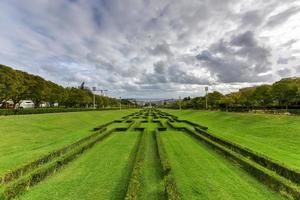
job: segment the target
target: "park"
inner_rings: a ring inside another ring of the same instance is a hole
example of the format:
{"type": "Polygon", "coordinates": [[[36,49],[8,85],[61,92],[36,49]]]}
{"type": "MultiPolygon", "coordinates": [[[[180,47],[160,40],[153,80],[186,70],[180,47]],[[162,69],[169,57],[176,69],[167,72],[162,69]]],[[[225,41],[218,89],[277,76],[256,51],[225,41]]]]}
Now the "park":
{"type": "Polygon", "coordinates": [[[0,200],[300,200],[300,0],[175,0],[0,0],[0,200]]]}

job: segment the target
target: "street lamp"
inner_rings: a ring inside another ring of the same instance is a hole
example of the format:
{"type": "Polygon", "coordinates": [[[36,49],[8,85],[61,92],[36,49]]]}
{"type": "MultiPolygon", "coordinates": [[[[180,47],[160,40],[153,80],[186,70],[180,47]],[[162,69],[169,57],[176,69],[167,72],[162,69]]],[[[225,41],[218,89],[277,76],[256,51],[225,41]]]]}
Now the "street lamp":
{"type": "Polygon", "coordinates": [[[181,96],[179,96],[179,110],[181,110],[181,96]]]}
{"type": "Polygon", "coordinates": [[[208,87],[206,85],[205,90],[206,94],[205,98],[206,96],[205,100],[206,98],[206,111],[208,108],[207,95],[208,91],[208,87]]]}
{"type": "Polygon", "coordinates": [[[120,96],[120,103],[119,107],[120,105],[120,111],[121,109],[121,102],[122,98],[120,96]]]}
{"type": "Polygon", "coordinates": [[[95,92],[98,91],[102,92],[101,93],[101,96],[104,96],[104,92],[109,91],[105,89],[100,89],[96,90],[98,89],[96,87],[92,87],[93,95],[93,109],[96,109],[95,100],[95,92]]]}
{"type": "Polygon", "coordinates": [[[93,93],[93,109],[96,109],[95,102],[95,97],[96,87],[92,87],[93,93]]]}

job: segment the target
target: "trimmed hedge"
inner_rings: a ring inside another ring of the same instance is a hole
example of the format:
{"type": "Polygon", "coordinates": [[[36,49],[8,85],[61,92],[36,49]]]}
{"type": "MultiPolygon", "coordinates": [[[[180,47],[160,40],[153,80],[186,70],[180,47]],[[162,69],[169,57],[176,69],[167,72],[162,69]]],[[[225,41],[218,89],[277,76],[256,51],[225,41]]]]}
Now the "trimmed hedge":
{"type": "Polygon", "coordinates": [[[141,184],[141,176],[143,164],[145,159],[146,135],[145,131],[143,131],[139,143],[137,152],[135,157],[132,171],[129,182],[126,195],[125,198],[127,200],[137,200],[140,192],[141,184]]]}
{"type": "Polygon", "coordinates": [[[63,155],[67,153],[71,150],[88,141],[96,137],[100,134],[101,134],[108,129],[106,127],[102,127],[98,132],[94,133],[75,142],[71,144],[54,151],[37,159],[19,167],[4,174],[0,176],[0,184],[5,184],[16,179],[25,174],[28,173],[36,168],[49,162],[53,160],[53,159],[63,155]]]}
{"type": "Polygon", "coordinates": [[[255,162],[245,157],[240,154],[233,151],[213,141],[196,132],[189,129],[185,128],[185,132],[186,132],[195,138],[203,142],[218,152],[235,161],[240,164],[242,168],[257,179],[265,184],[272,189],[279,192],[283,195],[296,200],[300,200],[300,186],[280,176],[273,171],[263,167],[255,162]]]}
{"type": "Polygon", "coordinates": [[[181,199],[181,195],[178,190],[176,184],[175,180],[173,176],[171,165],[168,159],[167,155],[163,142],[160,137],[159,134],[160,134],[159,131],[155,131],[155,138],[157,146],[160,162],[161,166],[163,170],[164,180],[165,188],[165,192],[168,200],[177,200],[181,199]]]}
{"type": "Polygon", "coordinates": [[[62,167],[70,162],[76,158],[88,149],[92,147],[98,142],[102,141],[102,140],[110,135],[114,130],[111,130],[101,135],[94,140],[88,143],[71,150],[66,154],[61,157],[58,158],[52,162],[46,164],[36,169],[30,173],[11,183],[7,185],[3,188],[2,199],[11,199],[19,195],[25,191],[30,187],[40,182],[46,178],[46,177],[51,175],[55,173],[62,168],[62,167]]]}
{"type": "Polygon", "coordinates": [[[103,129],[103,128],[108,126],[112,124],[113,123],[115,122],[113,121],[106,123],[97,127],[93,128],[93,131],[97,131],[103,129]]]}
{"type": "Polygon", "coordinates": [[[200,134],[207,138],[232,150],[244,156],[249,158],[260,165],[269,169],[276,172],[277,174],[286,178],[294,182],[299,184],[300,182],[300,172],[296,170],[288,168],[288,167],[283,164],[276,162],[265,156],[246,148],[230,142],[217,137],[208,132],[203,130],[196,127],[195,130],[200,134]]]}

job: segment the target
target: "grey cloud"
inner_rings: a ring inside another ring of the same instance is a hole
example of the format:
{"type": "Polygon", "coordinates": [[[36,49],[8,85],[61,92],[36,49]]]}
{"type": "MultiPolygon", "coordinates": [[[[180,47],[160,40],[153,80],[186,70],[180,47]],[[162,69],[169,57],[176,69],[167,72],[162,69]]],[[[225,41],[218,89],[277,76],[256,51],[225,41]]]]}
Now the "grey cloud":
{"type": "Polygon", "coordinates": [[[149,48],[149,50],[148,50],[150,54],[157,56],[161,56],[164,55],[169,56],[173,54],[170,47],[167,43],[163,43],[155,45],[155,47],[153,48],[149,48]]]}
{"type": "Polygon", "coordinates": [[[170,65],[167,63],[162,61],[158,61],[160,62],[154,63],[154,72],[145,74],[143,78],[137,83],[142,84],[153,84],[153,85],[170,83],[185,84],[194,84],[198,85],[211,84],[207,79],[204,79],[200,77],[198,77],[184,69],[178,65],[170,65]]]}
{"type": "Polygon", "coordinates": [[[295,39],[292,39],[288,41],[281,45],[282,47],[291,48],[293,44],[294,44],[299,41],[295,39]]]}
{"type": "Polygon", "coordinates": [[[248,31],[246,32],[232,37],[232,38],[230,42],[230,45],[241,47],[245,46],[248,47],[252,47],[256,45],[256,42],[254,38],[254,33],[252,31],[248,31]]]}
{"type": "Polygon", "coordinates": [[[261,46],[255,38],[253,33],[247,30],[247,32],[232,36],[229,41],[220,40],[218,43],[212,44],[210,48],[201,52],[200,54],[196,55],[196,57],[200,62],[200,66],[206,67],[209,71],[217,77],[220,82],[258,82],[265,81],[271,77],[268,75],[260,75],[258,74],[266,72],[270,70],[270,66],[269,58],[270,54],[269,50],[261,46]]]}
{"type": "Polygon", "coordinates": [[[264,17],[261,11],[257,10],[252,10],[247,12],[242,15],[241,22],[243,26],[254,26],[252,27],[258,26],[263,23],[264,17]]]}
{"type": "Polygon", "coordinates": [[[300,11],[300,8],[298,7],[292,7],[290,8],[285,10],[277,14],[270,17],[269,17],[268,21],[267,21],[265,26],[268,27],[272,28],[281,24],[285,22],[291,17],[300,11]]]}
{"type": "Polygon", "coordinates": [[[277,73],[279,76],[283,78],[291,75],[292,71],[291,70],[287,68],[283,68],[283,69],[278,70],[277,73]]]}
{"type": "Polygon", "coordinates": [[[287,58],[279,57],[277,61],[277,64],[288,64],[289,60],[289,58],[287,58]]]}

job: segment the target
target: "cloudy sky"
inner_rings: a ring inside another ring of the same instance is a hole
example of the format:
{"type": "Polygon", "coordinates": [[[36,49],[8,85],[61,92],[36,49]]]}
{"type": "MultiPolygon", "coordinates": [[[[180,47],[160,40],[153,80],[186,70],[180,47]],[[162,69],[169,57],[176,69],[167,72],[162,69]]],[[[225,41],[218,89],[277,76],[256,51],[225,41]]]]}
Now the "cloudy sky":
{"type": "Polygon", "coordinates": [[[0,0],[0,63],[41,76],[64,86],[77,86],[84,81],[88,87],[96,86],[100,89],[109,89],[107,95],[127,97],[149,97],[174,98],[187,95],[196,96],[203,95],[205,86],[209,86],[210,90],[218,90],[224,93],[237,90],[238,88],[265,83],[271,83],[281,78],[300,75],[300,0],[175,0],[16,0],[0,0]]]}

